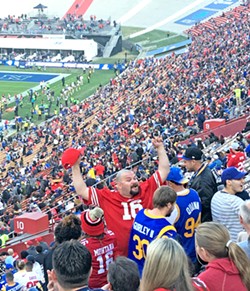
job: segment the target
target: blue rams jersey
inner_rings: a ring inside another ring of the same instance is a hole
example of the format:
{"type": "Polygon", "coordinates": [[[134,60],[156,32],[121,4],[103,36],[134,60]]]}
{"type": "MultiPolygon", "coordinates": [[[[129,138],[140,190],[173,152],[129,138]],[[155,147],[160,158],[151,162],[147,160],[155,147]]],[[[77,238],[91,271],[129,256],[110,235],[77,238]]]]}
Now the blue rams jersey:
{"type": "MultiPolygon", "coordinates": [[[[0,282],[0,291],[7,282],[6,279],[6,273],[1,276],[0,277],[1,277],[0,282]]],[[[13,273],[14,274],[18,271],[14,269],[10,271],[13,273]]],[[[7,273],[7,270],[6,271],[7,273]]]]}
{"type": "Polygon", "coordinates": [[[143,209],[138,212],[136,216],[131,230],[129,244],[128,257],[137,263],[141,276],[145,260],[147,246],[156,238],[164,237],[175,238],[177,233],[175,227],[168,222],[164,216],[156,216],[149,214],[147,209],[143,209]]]}
{"type": "Polygon", "coordinates": [[[186,189],[177,193],[176,207],[177,211],[177,217],[175,221],[174,225],[177,231],[179,241],[182,245],[186,253],[192,261],[192,262],[196,262],[195,241],[195,230],[200,223],[201,219],[201,202],[197,192],[193,189],[186,189]]]}
{"type": "Polygon", "coordinates": [[[18,283],[14,283],[14,285],[10,286],[6,284],[7,285],[3,286],[2,291],[18,291],[23,290],[23,286],[18,283]]]}

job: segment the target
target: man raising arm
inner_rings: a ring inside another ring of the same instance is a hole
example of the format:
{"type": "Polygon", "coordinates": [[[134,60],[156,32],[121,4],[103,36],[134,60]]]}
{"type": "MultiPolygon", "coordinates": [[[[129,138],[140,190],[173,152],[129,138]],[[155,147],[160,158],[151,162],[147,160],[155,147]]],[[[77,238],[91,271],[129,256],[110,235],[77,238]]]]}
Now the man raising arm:
{"type": "Polygon", "coordinates": [[[159,160],[158,169],[150,178],[140,184],[134,172],[130,170],[122,170],[117,174],[116,181],[116,190],[112,191],[106,188],[100,190],[93,187],[88,188],[83,180],[79,167],[80,159],[72,166],[73,182],[75,188],[78,195],[81,195],[86,204],[92,204],[100,206],[104,211],[104,215],[108,228],[116,234],[118,245],[118,253],[126,256],[127,254],[128,243],[130,230],[134,219],[138,211],[143,208],[152,208],[152,199],[154,191],[163,184],[169,172],[169,161],[161,137],[158,137],[153,140],[153,144],[157,151],[159,160]]]}
{"type": "MultiPolygon", "coordinates": [[[[158,166],[158,170],[161,180],[161,181],[165,181],[168,174],[170,170],[168,157],[165,150],[164,145],[161,138],[159,137],[154,139],[152,143],[157,150],[159,162],[158,166]]],[[[84,200],[89,200],[89,190],[86,184],[83,179],[81,174],[79,165],[81,160],[80,156],[76,163],[72,166],[72,174],[73,184],[78,195],[81,195],[84,200]]],[[[128,193],[121,193],[119,194],[127,196],[128,193]]]]}

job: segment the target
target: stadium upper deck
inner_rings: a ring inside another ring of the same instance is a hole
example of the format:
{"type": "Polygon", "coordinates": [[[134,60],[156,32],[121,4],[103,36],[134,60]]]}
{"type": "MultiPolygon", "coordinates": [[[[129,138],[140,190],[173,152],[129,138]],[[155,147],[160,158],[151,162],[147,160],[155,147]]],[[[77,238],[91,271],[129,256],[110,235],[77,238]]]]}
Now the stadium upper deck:
{"type": "MultiPolygon", "coordinates": [[[[101,0],[93,0],[84,15],[84,19],[89,19],[91,15],[96,15],[98,18],[115,20],[123,25],[141,27],[151,29],[160,29],[179,32],[182,32],[197,22],[222,13],[223,10],[231,8],[238,5],[240,1],[234,0],[223,0],[219,1],[211,0],[197,0],[193,1],[189,0],[174,1],[170,0],[159,0],[155,1],[151,0],[131,0],[123,1],[122,3],[116,0],[106,0],[105,2],[101,0]],[[108,7],[108,9],[103,8],[108,7]]],[[[29,0],[23,1],[22,6],[18,5],[19,0],[10,0],[1,8],[0,15],[2,18],[8,15],[17,15],[26,14],[33,16],[39,12],[32,8],[39,3],[35,0],[29,0]]],[[[41,3],[49,7],[44,10],[44,13],[50,16],[63,17],[72,6],[74,2],[73,0],[62,0],[51,1],[45,0],[41,3]]]]}

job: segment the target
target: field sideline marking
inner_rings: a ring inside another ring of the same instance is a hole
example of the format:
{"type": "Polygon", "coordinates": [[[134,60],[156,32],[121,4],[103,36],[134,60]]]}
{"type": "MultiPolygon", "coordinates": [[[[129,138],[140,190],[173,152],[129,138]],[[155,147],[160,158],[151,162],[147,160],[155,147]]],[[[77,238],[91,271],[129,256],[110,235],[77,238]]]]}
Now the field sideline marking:
{"type": "Polygon", "coordinates": [[[0,73],[9,73],[9,74],[11,73],[16,74],[14,73],[23,74],[27,74],[42,75],[55,75],[57,76],[61,73],[54,73],[38,72],[32,72],[16,71],[13,70],[9,71],[0,71],[0,73]]]}
{"type": "MultiPolygon", "coordinates": [[[[63,76],[65,78],[71,75],[72,74],[56,73],[43,73],[45,72],[38,73],[18,71],[0,71],[0,73],[11,73],[16,74],[14,73],[25,74],[33,74],[50,75],[55,75],[56,77],[49,80],[47,83],[52,84],[53,84],[61,80],[63,76]]],[[[24,97],[28,95],[27,91],[28,91],[31,89],[34,91],[39,91],[40,89],[40,83],[39,85],[32,87],[29,88],[29,89],[23,92],[17,93],[17,95],[23,94],[21,95],[24,97]]],[[[15,97],[13,96],[12,96],[9,103],[13,103],[15,101],[15,97]]],[[[8,79],[7,81],[4,82],[8,82],[8,79]]],[[[18,83],[18,82],[19,81],[15,82],[18,83]]],[[[38,83],[37,81],[36,83],[38,83]]],[[[41,80],[42,82],[42,79],[41,80]]]]}
{"type": "Polygon", "coordinates": [[[146,0],[142,1],[135,6],[131,9],[124,15],[117,20],[117,24],[118,23],[122,24],[134,16],[150,3],[153,0],[146,0]]]}
{"type": "Polygon", "coordinates": [[[138,32],[134,33],[129,36],[129,38],[134,38],[138,36],[142,35],[156,29],[177,18],[181,16],[185,13],[194,8],[200,4],[201,4],[205,1],[201,0],[198,0],[194,2],[180,10],[174,14],[159,22],[145,29],[138,32]]]}

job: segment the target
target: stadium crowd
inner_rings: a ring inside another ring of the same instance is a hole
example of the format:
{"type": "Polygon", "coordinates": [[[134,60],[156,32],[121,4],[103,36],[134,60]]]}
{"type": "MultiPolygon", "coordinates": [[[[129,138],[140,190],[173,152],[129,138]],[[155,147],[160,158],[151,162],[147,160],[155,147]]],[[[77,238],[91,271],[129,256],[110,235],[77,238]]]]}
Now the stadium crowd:
{"type": "MultiPolygon", "coordinates": [[[[59,222],[55,232],[55,246],[45,251],[29,241],[27,251],[22,258],[26,265],[26,271],[17,263],[18,273],[23,272],[28,281],[16,281],[22,286],[27,284],[31,275],[46,289],[46,282],[49,290],[75,290],[88,285],[89,270],[92,264],[93,269],[90,287],[103,287],[103,283],[107,283],[106,290],[134,290],[138,289],[141,274],[141,290],[249,290],[249,261],[243,250],[249,255],[248,235],[244,233],[242,249],[235,243],[239,232],[247,229],[249,222],[249,210],[248,193],[243,193],[244,163],[249,153],[250,136],[239,133],[226,149],[219,150],[227,141],[212,134],[203,141],[189,139],[191,135],[202,131],[204,120],[218,117],[228,119],[248,112],[249,92],[249,6],[239,12],[240,17],[232,17],[238,10],[231,11],[225,14],[226,22],[212,28],[206,24],[198,25],[202,32],[199,36],[192,35],[193,41],[187,53],[178,56],[174,54],[161,59],[150,58],[129,63],[127,70],[104,87],[99,87],[94,95],[80,104],[76,112],[66,107],[62,107],[58,116],[43,125],[29,127],[25,135],[18,133],[15,137],[2,138],[1,191],[1,234],[2,246],[6,243],[3,236],[13,231],[13,218],[23,212],[40,211],[48,213],[50,220],[59,222]],[[80,265],[80,261],[71,268],[60,263],[62,249],[69,253],[76,252],[75,256],[77,263],[77,252],[87,256],[85,267],[80,265]],[[105,230],[102,218],[90,216],[91,209],[84,212],[83,198],[85,203],[97,205],[103,209],[109,231],[105,230]],[[149,243],[148,255],[145,261],[145,269],[139,273],[128,271],[136,267],[131,260],[116,255],[126,255],[129,247],[129,257],[139,265],[145,257],[145,250],[149,243]],[[37,256],[44,252],[44,278],[31,269],[37,256]],[[201,266],[195,255],[190,256],[190,249],[208,264],[205,271],[192,280],[188,272],[188,262],[192,267],[192,274],[198,275],[201,266]],[[168,165],[180,162],[182,156],[181,166],[187,173],[194,172],[189,181],[185,180],[180,168],[174,169],[168,165]],[[160,214],[162,228],[158,234],[154,224],[160,214]],[[61,155],[69,146],[76,149],[66,153],[66,162],[61,162],[61,155]],[[226,200],[234,205],[234,217],[227,208],[226,200]],[[220,182],[215,179],[213,169],[222,173],[220,182]],[[190,209],[186,217],[182,211],[185,202],[190,209]],[[159,273],[172,269],[177,271],[174,275],[159,273]],[[96,266],[100,267],[103,253],[106,261],[99,271],[96,266]],[[122,273],[132,278],[120,282],[122,273]],[[97,244],[100,240],[108,245],[102,249],[97,244]],[[218,194],[226,196],[221,206],[218,194]],[[175,237],[177,241],[163,239],[162,236],[175,237]],[[135,232],[128,243],[132,224],[135,232]],[[203,161],[203,151],[211,160],[203,161]],[[108,281],[103,282],[99,274],[104,274],[108,281]],[[202,188],[201,184],[206,188],[208,182],[209,193],[202,188]],[[139,209],[141,217],[134,216],[139,209]],[[67,241],[78,239],[81,243],[67,241]],[[36,252],[29,252],[32,245],[36,252]],[[221,286],[224,273],[225,285],[221,286]],[[195,229],[197,229],[197,238],[195,243],[195,229]],[[97,247],[97,256],[92,255],[97,247]],[[111,266],[117,269],[117,274],[113,271],[111,266]],[[177,223],[176,218],[185,220],[177,223]],[[188,138],[188,145],[182,142],[188,138]],[[191,191],[196,198],[190,198],[191,191]],[[69,273],[78,268],[75,274],[69,273]],[[158,235],[157,240],[149,244],[158,235]],[[132,170],[123,171],[126,167],[132,170]],[[219,215],[224,210],[224,216],[219,215]]],[[[2,274],[14,268],[12,250],[0,255],[2,274]]],[[[13,284],[13,278],[7,274],[4,283],[13,284]]],[[[37,284],[33,282],[29,288],[37,284]]]]}
{"type": "MultiPolygon", "coordinates": [[[[120,30],[120,26],[115,21],[111,24],[110,20],[97,19],[95,15],[91,15],[89,19],[84,19],[82,15],[72,14],[68,13],[61,20],[59,17],[49,18],[44,14],[40,14],[34,17],[29,17],[25,14],[16,17],[15,15],[10,15],[0,20],[0,38],[29,38],[38,39],[43,37],[43,35],[49,34],[60,35],[67,38],[82,39],[87,38],[91,35],[111,35],[118,32],[120,30]]],[[[33,66],[28,63],[34,61],[56,62],[57,61],[67,62],[88,63],[89,61],[84,54],[84,52],[73,52],[70,50],[64,50],[62,51],[58,50],[14,49],[8,48],[10,49],[1,49],[0,58],[2,60],[19,60],[28,62],[26,67],[33,66]]]]}
{"type": "Polygon", "coordinates": [[[77,37],[81,37],[82,34],[86,34],[98,32],[99,33],[103,30],[107,31],[111,30],[110,25],[111,25],[110,20],[97,19],[93,14],[88,20],[84,19],[82,15],[76,15],[68,14],[62,19],[57,18],[59,17],[50,18],[43,14],[36,17],[29,18],[26,13],[19,16],[10,15],[0,20],[0,25],[1,35],[18,34],[36,35],[43,34],[59,34],[61,33],[69,35],[74,35],[77,37]]]}

